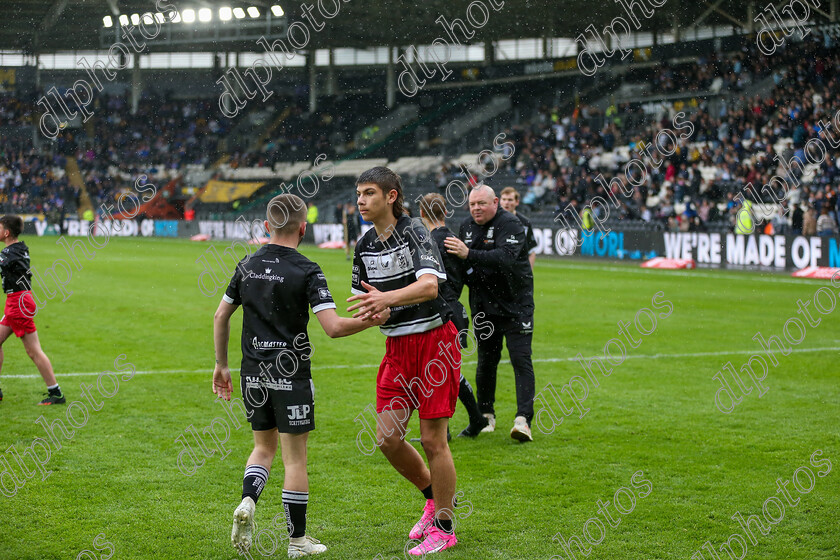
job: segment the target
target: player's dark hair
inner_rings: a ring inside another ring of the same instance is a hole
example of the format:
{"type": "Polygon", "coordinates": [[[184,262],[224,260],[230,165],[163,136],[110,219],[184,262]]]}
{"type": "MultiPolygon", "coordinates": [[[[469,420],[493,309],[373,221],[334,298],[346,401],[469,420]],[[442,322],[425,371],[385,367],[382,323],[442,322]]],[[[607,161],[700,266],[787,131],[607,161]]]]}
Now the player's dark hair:
{"type": "Polygon", "coordinates": [[[24,225],[22,218],[16,215],[5,215],[0,218],[0,223],[11,233],[12,237],[17,238],[22,234],[24,225]]]}
{"type": "Polygon", "coordinates": [[[392,208],[394,217],[398,218],[406,212],[400,176],[388,168],[382,166],[378,166],[370,169],[362,173],[358,178],[356,182],[357,186],[361,184],[375,184],[386,195],[392,190],[397,191],[397,197],[392,208]]]}
{"type": "Polygon", "coordinates": [[[306,205],[302,199],[296,195],[285,193],[276,196],[269,202],[267,210],[267,219],[272,232],[282,235],[292,233],[298,229],[301,223],[306,222],[306,205]]]}
{"type": "Polygon", "coordinates": [[[447,210],[445,198],[441,195],[437,193],[429,193],[422,197],[419,204],[421,214],[434,222],[443,222],[445,219],[447,210]]]}

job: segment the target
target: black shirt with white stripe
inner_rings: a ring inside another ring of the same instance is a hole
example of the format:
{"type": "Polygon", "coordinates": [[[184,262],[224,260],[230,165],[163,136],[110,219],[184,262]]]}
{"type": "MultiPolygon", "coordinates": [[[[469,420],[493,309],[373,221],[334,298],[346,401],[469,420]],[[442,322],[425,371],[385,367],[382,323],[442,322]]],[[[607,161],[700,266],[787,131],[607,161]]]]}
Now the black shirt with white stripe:
{"type": "Polygon", "coordinates": [[[310,306],[314,313],[336,307],[328,287],[326,279],[319,266],[294,249],[274,244],[267,244],[239,263],[223,298],[228,304],[243,305],[242,350],[241,374],[265,374],[272,378],[303,379],[311,378],[310,365],[311,350],[307,330],[310,306]]]}
{"type": "Polygon", "coordinates": [[[0,273],[2,276],[3,290],[7,294],[31,289],[31,282],[32,276],[30,268],[30,258],[28,248],[24,242],[19,241],[4,248],[0,252],[0,273]]]}
{"type": "MultiPolygon", "coordinates": [[[[353,264],[351,291],[355,294],[367,293],[360,283],[366,282],[380,291],[392,291],[408,286],[425,274],[434,274],[441,283],[447,278],[437,246],[422,223],[403,215],[397,221],[395,228],[387,239],[380,239],[375,228],[371,228],[356,245],[353,264]]],[[[439,291],[437,299],[411,305],[392,307],[390,319],[379,328],[385,336],[398,336],[426,332],[447,322],[451,312],[439,291]]]]}

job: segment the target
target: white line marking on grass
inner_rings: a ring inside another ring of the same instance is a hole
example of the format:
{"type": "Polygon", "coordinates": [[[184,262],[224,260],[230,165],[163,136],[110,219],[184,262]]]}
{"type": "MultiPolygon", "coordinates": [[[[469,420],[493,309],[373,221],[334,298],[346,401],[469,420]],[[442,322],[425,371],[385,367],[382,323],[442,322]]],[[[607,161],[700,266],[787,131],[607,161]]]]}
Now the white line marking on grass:
{"type": "MultiPolygon", "coordinates": [[[[748,355],[760,353],[761,349],[741,350],[706,352],[667,354],[637,355],[627,355],[625,359],[650,359],[721,356],[732,355],[748,355]]],[[[312,367],[313,371],[348,369],[378,368],[380,364],[336,364],[312,367]]],[[[135,375],[147,375],[181,373],[213,373],[210,369],[174,369],[170,370],[154,370],[136,371],[135,375]]],[[[793,348],[791,353],[804,353],[830,351],[840,351],[840,346],[832,347],[806,348],[793,348]]],[[[543,358],[533,359],[532,362],[539,363],[574,362],[577,358],[569,357],[563,358],[543,358]]],[[[60,377],[71,377],[98,376],[101,372],[73,372],[69,373],[55,373],[60,377]]],[[[25,379],[40,378],[40,375],[32,374],[28,375],[0,375],[0,379],[25,379]]],[[[464,362],[465,365],[477,365],[475,361],[464,362]]],[[[603,356],[589,356],[584,359],[603,358],[603,356]]],[[[238,369],[231,369],[231,372],[238,372],[238,369]]]]}

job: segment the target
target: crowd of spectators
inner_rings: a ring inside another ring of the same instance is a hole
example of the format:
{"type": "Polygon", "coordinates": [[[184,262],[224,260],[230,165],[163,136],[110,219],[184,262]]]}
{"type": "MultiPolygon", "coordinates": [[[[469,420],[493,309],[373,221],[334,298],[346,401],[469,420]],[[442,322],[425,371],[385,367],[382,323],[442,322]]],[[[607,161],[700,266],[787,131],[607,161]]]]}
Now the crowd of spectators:
{"type": "MultiPolygon", "coordinates": [[[[832,121],[840,105],[840,81],[835,77],[840,69],[840,50],[831,39],[815,32],[803,42],[782,48],[769,60],[759,53],[749,52],[748,65],[739,56],[723,64],[717,56],[675,73],[664,67],[658,76],[703,76],[695,90],[703,90],[716,75],[751,72],[750,81],[772,75],[769,94],[720,96],[716,101],[696,100],[697,108],[683,105],[693,129],[688,137],[685,127],[675,129],[673,108],[640,120],[641,104],[610,107],[605,113],[583,105],[564,117],[555,109],[543,107],[533,122],[507,131],[515,144],[515,155],[506,164],[506,172],[515,175],[523,194],[523,204],[532,210],[546,209],[564,213],[569,205],[580,211],[595,196],[605,196],[608,183],[616,176],[626,185],[624,166],[631,158],[645,162],[645,182],[625,198],[613,187],[621,206],[611,210],[610,218],[643,220],[667,229],[689,231],[734,224],[740,205],[735,195],[751,182],[758,192],[775,175],[787,176],[787,166],[779,168],[778,158],[805,160],[806,142],[822,136],[819,122],[835,122],[830,132],[840,140],[840,118],[832,121]],[[654,147],[651,158],[641,153],[663,128],[673,129],[676,136],[686,136],[669,158],[658,155],[672,150],[672,145],[654,147]],[[700,168],[713,169],[713,176],[705,179],[700,168]],[[781,142],[787,147],[777,155],[775,146],[781,142]]],[[[789,182],[798,184],[784,205],[803,205],[803,214],[812,213],[819,216],[825,207],[829,216],[837,220],[836,188],[840,174],[840,152],[827,142],[828,153],[809,181],[803,180],[801,169],[795,165],[789,182]]],[[[794,212],[784,207],[785,223],[776,218],[775,232],[800,230],[791,223],[794,212]]],[[[768,215],[761,227],[775,223],[768,215]]],[[[692,90],[681,79],[679,89],[692,90]]]]}
{"type": "MultiPolygon", "coordinates": [[[[840,167],[840,118],[833,117],[840,104],[840,50],[831,37],[814,31],[803,42],[788,41],[768,58],[746,39],[740,54],[700,53],[696,63],[660,66],[634,72],[649,84],[651,102],[661,94],[707,92],[715,85],[720,96],[699,96],[662,107],[658,114],[650,113],[655,104],[643,100],[611,106],[604,111],[584,104],[566,112],[545,105],[531,122],[505,131],[515,148],[504,156],[498,173],[518,182],[526,209],[561,212],[582,210],[595,195],[620,201],[618,208],[610,208],[611,219],[638,220],[673,230],[690,231],[732,226],[741,208],[736,194],[751,182],[757,192],[777,174],[797,184],[775,216],[764,216],[762,225],[781,233],[835,230],[838,219],[837,190],[840,167]],[[809,140],[827,137],[819,123],[831,122],[835,128],[825,160],[805,176],[799,166],[780,168],[778,160],[804,159],[809,140]],[[657,145],[644,156],[661,129],[675,129],[674,115],[680,108],[687,113],[682,122],[691,122],[690,136],[684,126],[673,131],[682,138],[669,157],[658,155],[673,147],[657,145]],[[642,183],[624,197],[613,177],[625,186],[624,165],[631,159],[642,161],[645,171],[642,183]],[[769,84],[748,97],[742,88],[769,78],[769,84]],[[609,187],[616,197],[605,197],[609,187]]],[[[307,113],[303,99],[279,98],[273,118],[283,116],[256,152],[231,142],[234,123],[220,114],[215,100],[177,100],[170,96],[144,95],[135,114],[131,114],[128,94],[97,97],[90,122],[79,128],[65,129],[55,142],[42,141],[38,151],[28,142],[12,135],[0,139],[0,202],[20,212],[49,211],[69,203],[77,206],[79,194],[60,172],[65,157],[76,159],[94,208],[112,200],[141,174],[154,175],[161,169],[178,170],[189,164],[209,167],[226,148],[231,152],[230,167],[273,166],[276,162],[312,160],[321,152],[333,159],[351,144],[351,133],[376,120],[378,114],[367,95],[323,99],[319,112],[307,113]]],[[[0,127],[34,123],[37,108],[21,100],[0,97],[0,127]]],[[[439,189],[464,172],[459,167],[443,166],[435,177],[439,189]]],[[[469,173],[465,180],[474,185],[482,178],[469,173]]]]}
{"type": "Polygon", "coordinates": [[[1,212],[32,213],[54,214],[78,207],[79,199],[79,190],[71,186],[64,175],[64,161],[61,155],[46,155],[33,149],[24,149],[12,142],[0,140],[0,206],[1,212]]]}
{"type": "MultiPolygon", "coordinates": [[[[94,116],[79,128],[67,128],[53,141],[39,136],[39,147],[34,149],[30,131],[28,139],[3,136],[0,146],[3,160],[0,164],[0,197],[7,211],[49,213],[69,201],[73,210],[79,204],[79,189],[70,186],[67,177],[55,170],[64,170],[66,158],[75,158],[94,208],[113,201],[120,193],[129,190],[139,175],[153,176],[162,169],[178,170],[188,164],[209,165],[218,157],[220,141],[231,128],[230,120],[221,115],[214,100],[177,100],[167,96],[148,94],[139,99],[137,113],[131,114],[129,93],[119,95],[100,95],[90,108],[94,116]]],[[[0,125],[10,132],[23,125],[35,125],[36,107],[13,97],[0,97],[0,125]]]]}

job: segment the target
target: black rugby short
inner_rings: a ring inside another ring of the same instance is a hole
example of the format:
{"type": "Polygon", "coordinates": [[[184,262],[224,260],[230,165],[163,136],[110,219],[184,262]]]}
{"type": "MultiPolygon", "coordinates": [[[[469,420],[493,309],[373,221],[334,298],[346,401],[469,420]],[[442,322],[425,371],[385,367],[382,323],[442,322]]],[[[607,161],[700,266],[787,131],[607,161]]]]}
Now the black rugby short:
{"type": "Polygon", "coordinates": [[[280,433],[303,433],[315,429],[314,414],[314,384],[312,379],[298,379],[272,378],[265,375],[253,374],[241,374],[242,393],[248,419],[254,431],[270,430],[276,427],[280,433]]]}

